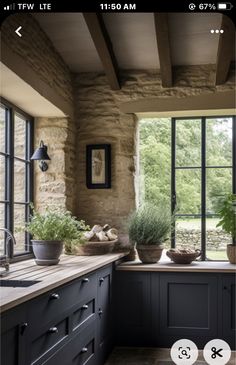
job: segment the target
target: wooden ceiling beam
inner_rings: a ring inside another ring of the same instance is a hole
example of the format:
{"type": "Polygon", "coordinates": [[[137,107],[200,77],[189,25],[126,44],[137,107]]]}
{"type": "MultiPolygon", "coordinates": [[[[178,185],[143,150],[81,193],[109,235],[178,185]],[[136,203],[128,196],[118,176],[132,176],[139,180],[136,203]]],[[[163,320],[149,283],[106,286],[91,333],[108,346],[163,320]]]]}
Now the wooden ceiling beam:
{"type": "Polygon", "coordinates": [[[215,84],[218,85],[223,84],[227,81],[228,73],[229,75],[230,66],[234,52],[235,48],[235,29],[234,25],[232,21],[228,16],[222,15],[221,29],[224,30],[224,33],[220,33],[219,38],[217,57],[216,64],[216,73],[215,84]]]}
{"type": "Polygon", "coordinates": [[[112,45],[101,14],[93,13],[83,13],[83,15],[96,48],[99,56],[102,63],[111,87],[114,90],[120,90],[120,84],[118,75],[118,71],[117,62],[113,50],[112,45]]]}
{"type": "Polygon", "coordinates": [[[154,13],[154,20],[156,33],[157,45],[160,63],[160,69],[162,82],[162,86],[165,87],[171,87],[172,85],[172,70],[171,57],[170,44],[169,35],[168,18],[168,14],[166,13],[154,13]]]}

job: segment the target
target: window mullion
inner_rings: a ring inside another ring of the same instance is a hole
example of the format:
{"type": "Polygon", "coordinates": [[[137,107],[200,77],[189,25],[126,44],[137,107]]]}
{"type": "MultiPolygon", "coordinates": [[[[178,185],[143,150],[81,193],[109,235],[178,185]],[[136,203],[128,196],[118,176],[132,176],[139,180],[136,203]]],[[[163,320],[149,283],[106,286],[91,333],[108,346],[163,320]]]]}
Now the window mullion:
{"type": "Polygon", "coordinates": [[[235,115],[232,119],[232,149],[233,153],[232,160],[232,181],[233,186],[232,190],[233,194],[236,194],[236,118],[235,115]]]}
{"type": "MultiPolygon", "coordinates": [[[[176,150],[176,119],[172,117],[171,122],[171,212],[173,216],[175,214],[174,213],[176,205],[176,183],[175,178],[176,180],[175,174],[175,170],[176,150]]],[[[175,219],[173,219],[172,222],[171,241],[171,247],[174,248],[175,246],[175,219]]]]}
{"type": "Polygon", "coordinates": [[[14,133],[15,125],[14,121],[15,117],[15,113],[13,109],[11,109],[11,114],[10,118],[11,120],[10,143],[10,194],[10,198],[11,216],[11,231],[13,234],[14,230],[14,133]]]}
{"type": "Polygon", "coordinates": [[[202,253],[201,258],[203,261],[206,260],[206,119],[204,116],[201,120],[201,163],[202,167],[201,182],[201,231],[201,245],[202,253]]]}
{"type": "MultiPolygon", "coordinates": [[[[232,155],[232,191],[233,194],[236,194],[236,118],[235,115],[232,119],[232,155]]],[[[235,241],[232,243],[236,244],[236,239],[232,239],[235,241]]]]}

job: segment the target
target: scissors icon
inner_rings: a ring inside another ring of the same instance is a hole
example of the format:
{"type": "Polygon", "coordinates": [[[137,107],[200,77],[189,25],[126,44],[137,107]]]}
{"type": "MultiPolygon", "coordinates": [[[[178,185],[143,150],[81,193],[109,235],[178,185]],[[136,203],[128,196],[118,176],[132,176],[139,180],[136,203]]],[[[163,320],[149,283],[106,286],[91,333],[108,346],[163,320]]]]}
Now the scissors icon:
{"type": "Polygon", "coordinates": [[[211,358],[214,359],[216,358],[216,356],[222,357],[224,356],[219,353],[223,350],[222,348],[218,350],[217,351],[216,347],[212,347],[211,349],[212,353],[211,358]]]}

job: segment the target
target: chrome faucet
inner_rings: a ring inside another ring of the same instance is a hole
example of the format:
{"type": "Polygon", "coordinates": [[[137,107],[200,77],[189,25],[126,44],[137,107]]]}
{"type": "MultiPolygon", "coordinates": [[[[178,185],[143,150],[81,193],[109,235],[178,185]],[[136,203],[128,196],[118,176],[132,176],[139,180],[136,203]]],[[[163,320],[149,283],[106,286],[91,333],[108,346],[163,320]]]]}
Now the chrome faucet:
{"type": "Polygon", "coordinates": [[[0,276],[3,276],[7,274],[9,270],[9,262],[12,257],[13,259],[14,245],[16,243],[15,239],[13,235],[8,229],[4,228],[0,228],[0,231],[2,231],[6,233],[7,234],[6,241],[6,255],[1,256],[0,259],[0,267],[1,267],[5,268],[5,272],[0,272],[0,276]]]}

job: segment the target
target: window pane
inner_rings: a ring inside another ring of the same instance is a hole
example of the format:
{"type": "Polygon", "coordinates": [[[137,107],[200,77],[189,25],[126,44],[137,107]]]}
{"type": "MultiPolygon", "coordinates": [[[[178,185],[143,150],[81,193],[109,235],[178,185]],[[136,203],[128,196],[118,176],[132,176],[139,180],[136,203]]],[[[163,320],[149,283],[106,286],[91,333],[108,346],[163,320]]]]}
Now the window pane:
{"type": "Polygon", "coordinates": [[[185,217],[177,217],[176,220],[176,247],[179,248],[186,248],[201,249],[201,219],[199,218],[185,217]]]}
{"type": "Polygon", "coordinates": [[[17,232],[18,229],[25,226],[25,206],[23,205],[19,205],[15,204],[14,207],[14,234],[16,241],[16,245],[14,248],[14,253],[18,253],[26,251],[25,250],[25,233],[23,232],[17,232]]]}
{"type": "Polygon", "coordinates": [[[201,120],[176,120],[176,166],[201,166],[201,120]]]}
{"type": "Polygon", "coordinates": [[[176,172],[176,214],[199,214],[201,211],[201,174],[200,169],[186,170],[181,170],[177,169],[176,172]]]}
{"type": "Polygon", "coordinates": [[[206,255],[208,259],[217,260],[227,260],[226,248],[227,244],[228,244],[232,243],[232,239],[230,235],[226,233],[222,230],[222,227],[216,227],[217,223],[219,222],[219,218],[210,218],[210,217],[206,219],[206,228],[207,246],[206,244],[207,250],[206,255]]]}
{"type": "Polygon", "coordinates": [[[232,118],[226,118],[206,119],[206,166],[232,166],[232,118]]]}
{"type": "Polygon", "coordinates": [[[5,200],[5,157],[0,155],[0,200],[5,200]]]}
{"type": "MultiPolygon", "coordinates": [[[[0,202],[0,228],[4,228],[5,226],[5,218],[4,220],[5,213],[4,215],[5,211],[5,204],[1,204],[0,202]]],[[[4,253],[4,232],[0,231],[0,255],[3,255],[4,253]]]]}
{"type": "Polygon", "coordinates": [[[140,121],[139,128],[140,143],[139,148],[140,156],[139,154],[140,172],[139,180],[140,182],[139,186],[140,202],[151,202],[155,203],[164,202],[170,209],[171,179],[171,123],[170,119],[165,118],[161,119],[148,119],[140,121]]]}
{"type": "Polygon", "coordinates": [[[15,160],[14,163],[14,202],[25,202],[25,171],[26,165],[25,163],[21,161],[15,160]]]}
{"type": "Polygon", "coordinates": [[[209,168],[206,172],[206,210],[207,214],[210,214],[217,213],[218,209],[218,204],[219,198],[228,194],[232,192],[232,169],[230,168],[220,168],[222,169],[209,168]]]}
{"type": "Polygon", "coordinates": [[[0,108],[0,152],[5,152],[5,108],[1,107],[0,108]]]}
{"type": "Polygon", "coordinates": [[[15,122],[14,127],[15,125],[14,138],[14,155],[21,158],[25,159],[25,155],[26,135],[26,123],[24,119],[20,116],[19,115],[15,115],[15,122]]]}

